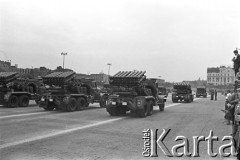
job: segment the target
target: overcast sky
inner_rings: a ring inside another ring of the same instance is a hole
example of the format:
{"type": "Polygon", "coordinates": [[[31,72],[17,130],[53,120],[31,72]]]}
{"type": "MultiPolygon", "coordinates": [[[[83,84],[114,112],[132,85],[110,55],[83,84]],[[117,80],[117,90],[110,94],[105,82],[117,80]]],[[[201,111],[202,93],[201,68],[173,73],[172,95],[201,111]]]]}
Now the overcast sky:
{"type": "Polygon", "coordinates": [[[67,52],[65,63],[65,67],[72,69],[76,72],[81,73],[98,73],[102,71],[107,74],[108,70],[107,63],[112,63],[110,74],[114,74],[119,71],[145,70],[148,77],[156,77],[160,76],[167,81],[171,81],[194,80],[199,78],[206,79],[206,75],[207,67],[213,67],[221,65],[232,65],[231,59],[234,56],[233,51],[236,47],[240,48],[240,0],[74,0],[0,0],[0,59],[5,60],[11,60],[13,64],[18,64],[19,67],[26,68],[45,66],[49,68],[54,69],[58,66],[62,65],[62,59],[61,52],[67,52]]]}

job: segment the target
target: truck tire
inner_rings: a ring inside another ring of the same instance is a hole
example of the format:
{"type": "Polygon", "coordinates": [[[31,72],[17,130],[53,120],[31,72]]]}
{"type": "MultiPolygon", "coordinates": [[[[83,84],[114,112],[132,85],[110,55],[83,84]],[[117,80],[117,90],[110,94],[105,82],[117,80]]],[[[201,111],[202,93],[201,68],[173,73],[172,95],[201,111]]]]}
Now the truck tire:
{"type": "Polygon", "coordinates": [[[148,111],[147,116],[151,116],[153,113],[153,102],[152,101],[148,101],[148,105],[147,103],[148,107],[147,106],[148,111]]]}
{"type": "Polygon", "coordinates": [[[67,111],[69,112],[73,112],[73,111],[77,110],[77,102],[75,98],[70,98],[69,102],[66,108],[67,111]]]}
{"type": "Polygon", "coordinates": [[[43,108],[47,111],[53,111],[55,107],[56,106],[52,103],[48,103],[47,106],[47,107],[43,108]]]}
{"type": "Polygon", "coordinates": [[[159,111],[164,111],[165,107],[165,103],[161,104],[159,106],[159,111]]]}
{"type": "MultiPolygon", "coordinates": [[[[81,97],[77,99],[77,110],[83,110],[87,105],[85,98],[81,97]]],[[[88,102],[88,104],[89,104],[89,103],[88,102]]]]}
{"type": "Polygon", "coordinates": [[[117,108],[116,107],[112,107],[107,110],[109,112],[110,116],[117,116],[117,108]]]}
{"type": "Polygon", "coordinates": [[[8,107],[13,108],[18,107],[18,104],[19,100],[17,96],[13,95],[11,95],[8,101],[8,107]]]}
{"type": "Polygon", "coordinates": [[[22,107],[27,107],[29,104],[29,97],[26,95],[22,95],[21,97],[20,95],[19,102],[19,106],[22,107]]]}
{"type": "Polygon", "coordinates": [[[145,117],[149,114],[148,113],[149,108],[148,110],[149,106],[148,108],[149,104],[148,106],[146,102],[146,106],[145,104],[144,109],[138,111],[137,113],[139,117],[145,117]]]}

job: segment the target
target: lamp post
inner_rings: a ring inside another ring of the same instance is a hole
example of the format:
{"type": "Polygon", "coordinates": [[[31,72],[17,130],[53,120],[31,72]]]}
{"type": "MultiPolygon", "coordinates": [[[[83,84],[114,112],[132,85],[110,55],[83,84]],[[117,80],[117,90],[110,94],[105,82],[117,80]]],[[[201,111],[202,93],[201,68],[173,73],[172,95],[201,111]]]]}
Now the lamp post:
{"type": "Polygon", "coordinates": [[[112,64],[110,63],[106,64],[109,66],[108,71],[108,77],[110,74],[110,68],[112,64]]]}
{"type": "Polygon", "coordinates": [[[64,70],[65,57],[67,54],[68,53],[63,53],[62,51],[61,55],[63,56],[63,68],[64,70]]]}

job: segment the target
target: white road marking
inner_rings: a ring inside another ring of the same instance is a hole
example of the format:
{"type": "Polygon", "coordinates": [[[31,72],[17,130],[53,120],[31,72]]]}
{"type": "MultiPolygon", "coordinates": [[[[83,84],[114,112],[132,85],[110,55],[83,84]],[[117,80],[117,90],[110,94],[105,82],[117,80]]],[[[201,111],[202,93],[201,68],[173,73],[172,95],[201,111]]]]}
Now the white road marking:
{"type": "MultiPolygon", "coordinates": [[[[105,124],[110,123],[121,120],[127,118],[125,117],[119,117],[121,118],[117,118],[104,121],[94,123],[83,126],[81,126],[73,128],[60,131],[58,131],[51,133],[43,135],[41,135],[25,139],[10,143],[8,143],[0,145],[0,149],[2,149],[12,147],[23,144],[32,142],[49,138],[57,136],[62,135],[73,132],[89,128],[105,124]]],[[[33,113],[29,114],[14,115],[6,116],[2,116],[5,117],[13,117],[22,116],[38,114],[43,114],[41,113],[33,113]]],[[[167,108],[175,106],[182,104],[183,103],[174,103],[176,104],[171,104],[164,107],[167,108]]],[[[197,100],[201,99],[199,98],[195,98],[194,101],[197,100]]],[[[2,118],[1,116],[0,118],[2,118]]]]}
{"type": "Polygon", "coordinates": [[[12,115],[0,116],[0,119],[12,118],[17,117],[27,116],[36,115],[44,114],[48,114],[51,112],[40,112],[38,113],[30,113],[20,114],[12,115]]]}
{"type": "Polygon", "coordinates": [[[108,120],[95,123],[86,125],[84,126],[77,127],[65,130],[59,131],[52,133],[47,134],[34,137],[25,139],[23,140],[15,141],[17,142],[8,143],[1,145],[0,144],[0,149],[8,148],[11,147],[23,144],[32,142],[45,139],[48,138],[57,136],[69,133],[76,131],[82,130],[84,129],[93,127],[109,123],[120,120],[124,119],[126,117],[120,117],[122,118],[117,118],[108,120]]]}

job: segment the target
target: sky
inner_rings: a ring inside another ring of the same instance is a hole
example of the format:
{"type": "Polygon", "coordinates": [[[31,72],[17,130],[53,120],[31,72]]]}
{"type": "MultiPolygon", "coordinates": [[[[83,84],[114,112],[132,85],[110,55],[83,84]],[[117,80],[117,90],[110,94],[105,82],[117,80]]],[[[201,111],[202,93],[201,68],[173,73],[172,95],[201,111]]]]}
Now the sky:
{"type": "Polygon", "coordinates": [[[54,70],[57,66],[62,66],[63,60],[62,52],[67,52],[65,59],[65,67],[72,69],[78,73],[90,74],[103,72],[108,73],[108,63],[112,64],[110,70],[110,75],[123,71],[141,70],[146,72],[147,77],[152,78],[161,78],[167,81],[176,82],[187,80],[206,79],[207,75],[207,67],[217,67],[221,65],[228,65],[232,66],[233,50],[240,47],[240,0],[40,0],[0,0],[0,60],[11,60],[12,64],[18,64],[18,67],[25,68],[35,68],[43,66],[54,70]]]}

